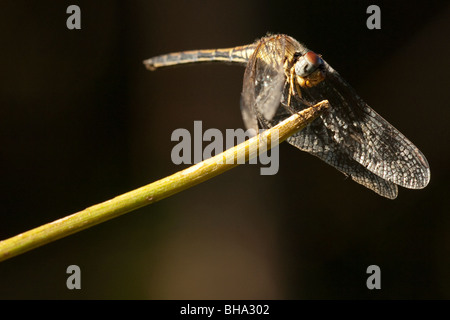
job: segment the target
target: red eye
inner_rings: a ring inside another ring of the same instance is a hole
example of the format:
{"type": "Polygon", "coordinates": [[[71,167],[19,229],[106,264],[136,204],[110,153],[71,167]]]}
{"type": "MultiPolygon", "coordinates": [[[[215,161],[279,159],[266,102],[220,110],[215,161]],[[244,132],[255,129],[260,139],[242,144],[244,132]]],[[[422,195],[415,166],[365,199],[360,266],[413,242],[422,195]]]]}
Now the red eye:
{"type": "Polygon", "coordinates": [[[322,59],[315,53],[312,51],[310,51],[305,54],[305,58],[308,62],[314,66],[318,66],[322,63],[322,59]]]}

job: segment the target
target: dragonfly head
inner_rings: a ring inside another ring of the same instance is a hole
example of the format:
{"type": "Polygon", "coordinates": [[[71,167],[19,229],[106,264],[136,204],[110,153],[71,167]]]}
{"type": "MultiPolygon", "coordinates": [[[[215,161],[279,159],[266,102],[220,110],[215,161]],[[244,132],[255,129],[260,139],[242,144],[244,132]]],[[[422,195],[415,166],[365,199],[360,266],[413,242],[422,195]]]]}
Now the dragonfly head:
{"type": "Polygon", "coordinates": [[[325,79],[325,67],[324,62],[321,57],[312,51],[309,51],[303,55],[298,55],[297,60],[294,65],[295,74],[300,78],[301,78],[300,85],[306,87],[312,87],[316,85],[325,79]]]}

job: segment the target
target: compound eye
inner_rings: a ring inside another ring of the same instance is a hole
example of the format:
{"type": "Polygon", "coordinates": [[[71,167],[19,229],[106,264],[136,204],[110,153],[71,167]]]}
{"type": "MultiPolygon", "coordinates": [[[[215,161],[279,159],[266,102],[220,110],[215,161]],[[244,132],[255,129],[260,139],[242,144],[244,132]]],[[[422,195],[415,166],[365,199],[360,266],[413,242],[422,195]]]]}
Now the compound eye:
{"type": "Polygon", "coordinates": [[[295,65],[295,71],[298,76],[302,77],[306,77],[313,73],[316,70],[322,66],[324,62],[323,61],[320,56],[313,52],[314,51],[309,51],[303,55],[299,58],[295,65]]]}
{"type": "Polygon", "coordinates": [[[323,64],[323,60],[321,59],[319,55],[318,55],[312,51],[310,51],[305,54],[305,58],[308,62],[310,64],[314,67],[316,68],[322,64],[323,64]]]}

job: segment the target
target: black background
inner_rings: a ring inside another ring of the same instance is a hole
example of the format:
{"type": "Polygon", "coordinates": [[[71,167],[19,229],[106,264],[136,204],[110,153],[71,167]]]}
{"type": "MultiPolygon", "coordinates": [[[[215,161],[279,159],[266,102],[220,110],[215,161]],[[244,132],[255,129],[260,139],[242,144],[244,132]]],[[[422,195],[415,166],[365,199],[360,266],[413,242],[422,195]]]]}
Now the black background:
{"type": "Polygon", "coordinates": [[[421,149],[431,165],[431,182],[424,190],[399,189],[399,197],[392,202],[351,181],[321,161],[286,144],[280,147],[280,172],[274,176],[260,176],[258,165],[244,165],[170,198],[0,263],[0,299],[446,299],[450,298],[450,257],[449,140],[450,7],[447,1],[228,1],[2,1],[0,5],[0,189],[0,239],[4,239],[146,184],[186,167],[173,165],[169,154],[175,143],[170,141],[171,132],[180,127],[192,131],[194,120],[203,120],[203,128],[242,128],[239,102],[244,68],[224,65],[204,65],[148,72],[141,61],[158,54],[181,50],[217,48],[248,44],[270,32],[289,34],[321,55],[335,68],[377,112],[386,118],[421,149]],[[82,290],[66,289],[66,268],[73,263],[82,268],[82,290]],[[366,268],[373,263],[381,268],[382,289],[371,291],[366,288],[366,268]],[[366,7],[372,3],[381,6],[381,30],[366,29],[366,7]],[[81,30],[66,29],[66,7],[73,3],[81,6],[81,30]]]}

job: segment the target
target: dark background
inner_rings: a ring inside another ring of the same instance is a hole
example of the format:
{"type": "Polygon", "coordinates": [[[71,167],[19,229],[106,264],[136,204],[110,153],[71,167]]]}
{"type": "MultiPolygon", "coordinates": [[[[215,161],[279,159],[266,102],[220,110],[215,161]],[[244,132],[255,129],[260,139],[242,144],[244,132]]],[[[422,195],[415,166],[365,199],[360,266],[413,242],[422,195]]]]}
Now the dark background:
{"type": "Polygon", "coordinates": [[[399,197],[392,202],[349,180],[327,164],[284,143],[280,148],[280,172],[274,176],[260,176],[258,165],[244,165],[170,198],[0,263],[0,299],[407,299],[450,299],[449,106],[450,7],[447,1],[231,1],[201,1],[0,1],[0,189],[0,239],[4,239],[93,205],[166,176],[186,167],[173,165],[169,154],[175,143],[170,141],[171,132],[180,127],[192,131],[194,120],[203,120],[203,128],[242,128],[239,104],[244,68],[224,65],[204,65],[148,72],[141,60],[163,53],[192,49],[203,49],[248,44],[270,32],[289,34],[323,56],[375,110],[387,119],[417,145],[427,157],[431,168],[431,182],[424,190],[399,189],[399,197]],[[381,6],[382,30],[366,29],[366,7],[372,3],[381,6]],[[66,268],[73,263],[81,267],[82,290],[66,289],[66,268]],[[66,29],[66,7],[71,4],[80,5],[82,30],[66,29]],[[366,268],[373,264],[381,267],[382,290],[368,290],[366,268]]]}

